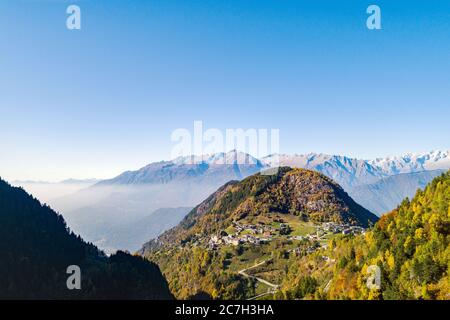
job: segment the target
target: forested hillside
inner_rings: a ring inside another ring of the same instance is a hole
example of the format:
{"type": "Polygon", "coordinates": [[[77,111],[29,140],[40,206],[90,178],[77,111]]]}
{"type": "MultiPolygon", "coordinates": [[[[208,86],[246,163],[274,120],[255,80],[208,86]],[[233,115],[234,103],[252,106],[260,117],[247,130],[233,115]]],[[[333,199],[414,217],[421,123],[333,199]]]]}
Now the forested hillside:
{"type": "Polygon", "coordinates": [[[85,242],[79,237],[69,231],[63,218],[48,207],[43,205],[20,188],[14,188],[0,179],[0,299],[167,299],[172,298],[166,282],[159,269],[156,265],[137,256],[132,256],[123,252],[107,257],[93,245],[85,242]],[[78,265],[81,269],[81,290],[67,290],[66,281],[70,275],[65,272],[69,265],[78,265]]]}
{"type": "Polygon", "coordinates": [[[433,180],[423,191],[418,191],[412,200],[407,199],[395,210],[383,216],[371,231],[362,236],[348,237],[332,240],[327,250],[304,257],[292,265],[277,298],[317,298],[340,299],[450,299],[450,180],[450,171],[433,180]],[[377,265],[381,271],[381,290],[368,289],[366,282],[369,265],[377,265]],[[322,259],[325,255],[329,259],[322,259]]]}
{"type": "Polygon", "coordinates": [[[287,257],[295,257],[296,253],[311,252],[319,249],[333,233],[324,229],[340,230],[349,233],[357,233],[374,224],[378,220],[376,216],[353,201],[341,187],[326,176],[314,171],[284,167],[273,175],[256,174],[238,182],[230,182],[226,184],[191,211],[180,224],[144,246],[140,253],[149,259],[159,264],[168,280],[171,289],[177,298],[187,298],[204,291],[214,298],[225,299],[235,299],[250,298],[276,287],[266,288],[257,283],[252,277],[242,276],[242,270],[262,261],[271,262],[271,270],[263,271],[270,281],[279,283],[284,278],[284,271],[292,261],[287,257]]]}
{"type": "Polygon", "coordinates": [[[450,285],[449,271],[450,265],[450,172],[434,179],[423,191],[418,191],[412,200],[407,199],[396,209],[385,215],[373,225],[359,232],[351,232],[353,227],[345,222],[363,223],[366,212],[343,195],[340,188],[331,181],[316,172],[284,168],[275,176],[253,176],[238,183],[228,183],[190,213],[180,225],[146,246],[142,252],[148,258],[158,262],[167,278],[171,289],[177,297],[186,298],[205,291],[214,298],[225,299],[259,298],[292,299],[449,299],[450,285]],[[380,287],[367,287],[367,280],[373,273],[374,268],[380,270],[380,287]],[[340,229],[343,224],[346,229],[340,229]]]}

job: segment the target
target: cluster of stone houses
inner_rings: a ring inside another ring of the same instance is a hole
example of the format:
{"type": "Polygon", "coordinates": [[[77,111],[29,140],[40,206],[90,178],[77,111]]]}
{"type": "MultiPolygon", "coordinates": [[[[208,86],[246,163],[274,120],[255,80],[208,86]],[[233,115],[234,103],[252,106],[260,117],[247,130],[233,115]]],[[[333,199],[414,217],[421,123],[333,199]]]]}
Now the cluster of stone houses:
{"type": "Polygon", "coordinates": [[[237,235],[238,234],[244,231],[248,231],[251,234],[256,234],[263,235],[267,237],[273,236],[275,234],[276,230],[271,226],[263,224],[257,224],[259,225],[251,224],[241,224],[237,222],[233,222],[233,226],[236,231],[237,235]]]}
{"type": "MultiPolygon", "coordinates": [[[[230,245],[237,246],[245,243],[258,245],[270,242],[277,231],[274,227],[260,223],[256,225],[254,224],[241,224],[235,221],[232,225],[236,232],[233,234],[228,234],[223,230],[220,235],[214,235],[209,239],[208,246],[210,249],[214,250],[223,245],[230,245]],[[243,234],[245,230],[246,234],[243,234]]],[[[313,243],[316,243],[323,239],[324,235],[329,233],[356,234],[360,234],[365,232],[365,229],[361,227],[348,224],[340,224],[332,222],[327,222],[317,226],[316,232],[303,236],[288,236],[288,239],[295,240],[307,240],[313,243]]],[[[280,224],[279,234],[289,234],[290,230],[290,225],[283,223],[280,224]]],[[[306,249],[307,253],[311,253],[318,249],[315,244],[306,249]]]]}
{"type": "Polygon", "coordinates": [[[272,239],[268,238],[258,237],[248,234],[244,235],[233,234],[235,235],[219,236],[215,235],[210,238],[209,244],[209,248],[213,250],[217,248],[222,245],[230,245],[237,246],[245,243],[254,244],[258,245],[267,243],[272,239]]]}
{"type": "Polygon", "coordinates": [[[214,250],[215,249],[222,245],[230,245],[237,246],[246,243],[259,245],[260,244],[264,244],[270,242],[275,234],[275,230],[273,227],[265,225],[258,225],[248,224],[246,225],[234,222],[232,226],[236,230],[236,234],[226,234],[226,232],[223,232],[219,235],[215,235],[211,237],[208,244],[210,249],[214,250]],[[242,234],[245,230],[249,234],[242,234]]]}
{"type": "Polygon", "coordinates": [[[347,224],[340,224],[332,222],[327,222],[318,227],[318,231],[322,230],[326,232],[331,232],[335,234],[340,233],[347,235],[348,234],[353,234],[353,235],[365,233],[365,229],[363,227],[347,224]]]}
{"type": "Polygon", "coordinates": [[[313,233],[303,236],[292,236],[288,237],[288,239],[293,240],[297,240],[301,241],[304,240],[308,240],[313,242],[316,241],[320,241],[322,235],[319,233],[313,233]]]}

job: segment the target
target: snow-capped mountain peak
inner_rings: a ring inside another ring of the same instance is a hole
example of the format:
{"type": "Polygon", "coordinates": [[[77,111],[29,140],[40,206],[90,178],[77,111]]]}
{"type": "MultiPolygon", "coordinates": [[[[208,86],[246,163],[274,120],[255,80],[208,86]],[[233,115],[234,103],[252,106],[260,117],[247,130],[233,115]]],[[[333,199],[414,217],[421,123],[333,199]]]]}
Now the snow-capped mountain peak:
{"type": "Polygon", "coordinates": [[[262,159],[262,162],[267,165],[272,165],[274,156],[278,159],[279,165],[284,166],[298,167],[315,170],[319,171],[339,182],[345,189],[357,185],[371,183],[381,178],[403,173],[410,173],[443,169],[450,169],[450,151],[433,151],[428,153],[409,153],[399,156],[391,156],[384,158],[378,158],[374,160],[364,160],[338,155],[331,155],[320,153],[297,154],[291,155],[284,154],[270,155],[262,159]]]}
{"type": "Polygon", "coordinates": [[[410,153],[399,156],[394,156],[372,160],[365,160],[339,155],[331,155],[320,153],[296,154],[291,155],[285,154],[275,154],[264,157],[260,160],[244,152],[233,150],[228,152],[184,157],[179,157],[173,160],[152,163],[136,171],[128,171],[113,179],[104,181],[99,184],[133,184],[166,183],[170,181],[182,181],[195,179],[200,182],[204,179],[215,180],[224,183],[232,179],[241,179],[269,167],[282,166],[299,167],[318,171],[333,179],[341,185],[344,189],[348,190],[358,185],[369,184],[386,177],[403,173],[412,173],[442,169],[446,170],[450,169],[450,151],[434,151],[427,153],[410,153]]]}
{"type": "Polygon", "coordinates": [[[199,164],[203,163],[210,165],[232,165],[236,164],[241,165],[245,165],[249,164],[254,165],[260,164],[260,161],[254,157],[246,153],[235,150],[232,150],[228,152],[223,152],[212,154],[198,155],[186,156],[182,156],[172,160],[173,163],[178,165],[199,164]]]}
{"type": "Polygon", "coordinates": [[[380,158],[373,160],[368,160],[367,162],[380,169],[384,173],[388,175],[425,171],[429,170],[446,169],[450,169],[450,151],[432,151],[428,153],[409,153],[399,156],[392,156],[384,158],[380,158]]]}

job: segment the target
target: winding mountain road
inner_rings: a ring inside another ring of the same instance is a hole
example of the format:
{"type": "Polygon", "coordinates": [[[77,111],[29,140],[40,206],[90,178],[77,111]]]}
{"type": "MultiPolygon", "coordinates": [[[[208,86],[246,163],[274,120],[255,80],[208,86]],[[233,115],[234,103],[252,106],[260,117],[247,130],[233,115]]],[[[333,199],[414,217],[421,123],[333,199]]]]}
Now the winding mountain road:
{"type": "Polygon", "coordinates": [[[260,297],[271,294],[275,293],[278,290],[279,286],[263,279],[255,276],[249,275],[246,271],[256,268],[272,260],[272,258],[265,260],[248,268],[243,269],[238,272],[238,274],[247,278],[251,278],[266,285],[270,287],[267,293],[264,293],[248,299],[249,300],[254,300],[260,297]]]}

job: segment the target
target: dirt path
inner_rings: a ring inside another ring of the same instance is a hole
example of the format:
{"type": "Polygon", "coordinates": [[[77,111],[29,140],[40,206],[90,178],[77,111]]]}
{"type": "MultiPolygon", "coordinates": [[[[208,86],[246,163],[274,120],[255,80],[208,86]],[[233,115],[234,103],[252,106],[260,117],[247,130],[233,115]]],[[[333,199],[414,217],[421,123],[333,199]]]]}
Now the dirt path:
{"type": "Polygon", "coordinates": [[[263,279],[255,276],[249,275],[246,271],[256,268],[266,263],[272,259],[268,259],[263,261],[248,268],[240,270],[238,274],[245,277],[255,279],[255,280],[264,284],[270,287],[270,288],[267,293],[264,293],[248,299],[249,300],[254,300],[260,297],[271,294],[275,293],[278,290],[279,286],[263,279]]]}

